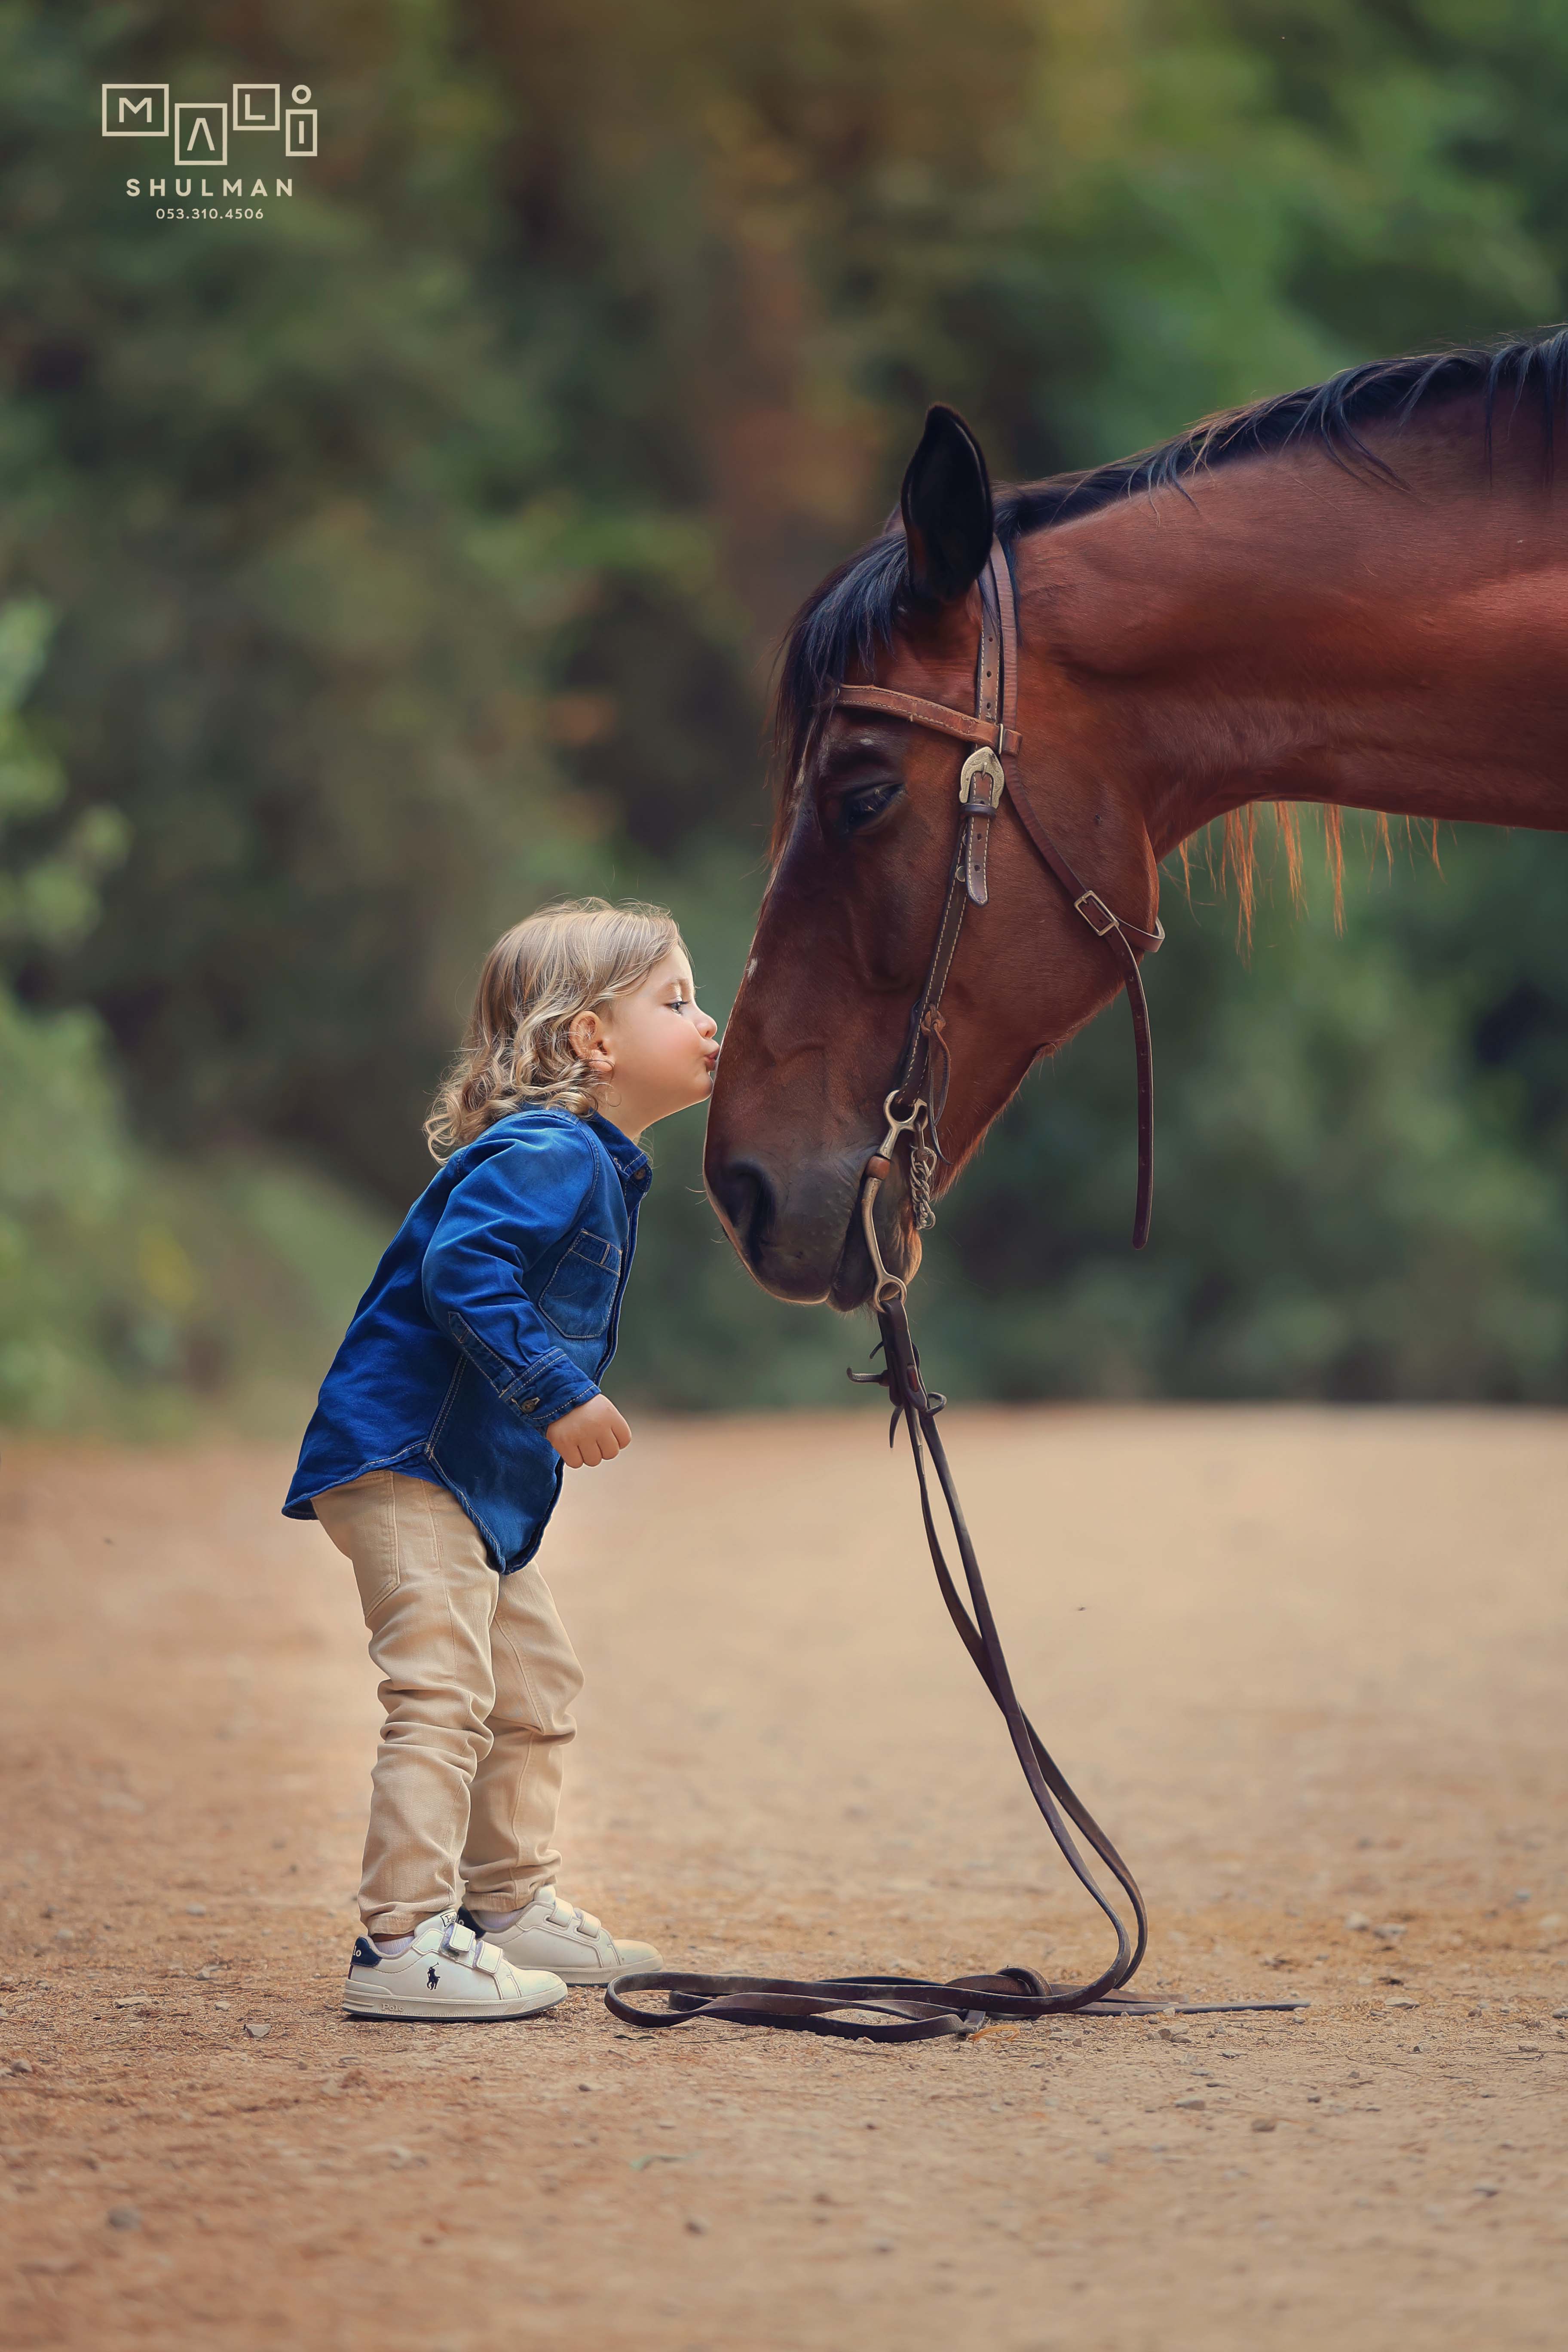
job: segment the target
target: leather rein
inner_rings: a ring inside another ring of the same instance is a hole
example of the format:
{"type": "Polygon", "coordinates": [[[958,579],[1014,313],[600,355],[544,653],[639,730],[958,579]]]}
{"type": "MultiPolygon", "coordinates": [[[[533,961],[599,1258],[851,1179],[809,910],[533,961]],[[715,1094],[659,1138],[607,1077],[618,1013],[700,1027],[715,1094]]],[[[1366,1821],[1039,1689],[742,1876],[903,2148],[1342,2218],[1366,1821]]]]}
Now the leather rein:
{"type": "Polygon", "coordinates": [[[1152,1066],[1148,1015],[1137,956],[1163,943],[1164,932],[1125,921],[1080,880],[1047,835],[1016,776],[1009,782],[1002,761],[1022,748],[1016,727],[1016,623],[1011,574],[1005,551],[994,541],[981,582],[982,622],[973,715],[878,686],[841,686],[836,705],[885,713],[973,746],[959,772],[959,831],[935,946],[913,1013],[901,1067],[883,1106],[889,1128],[863,1168],[858,1210],[874,1274],[882,1371],[848,1377],[886,1386],[891,1404],[889,1443],[904,1422],[918,1477],[922,1520],[942,1597],[966,1650],[1003,1718],[1033,1800],[1066,1861],[1115,1932],[1116,1954],[1099,1975],[1084,1984],[1055,1984],[1023,1966],[939,1982],[860,1974],[813,1980],[660,1970],[624,1974],[605,1989],[606,2006],[626,2023],[656,2029],[709,2019],[891,2042],[973,2034],[1001,2020],[1026,2021],[1069,2011],[1131,2015],[1295,2009],[1299,2001],[1187,2004],[1166,1993],[1142,1999],[1124,1992],[1148,1947],[1147,1909],[1129,1867],[1056,1765],[1018,1701],[936,1421],[946,1399],[925,1386],[906,1307],[907,1283],[886,1267],[875,1229],[875,1206],[901,1139],[909,1139],[910,1194],[918,1224],[927,1225],[949,1066],[940,1008],[967,906],[987,905],[989,831],[1006,789],[1026,836],[1082,919],[1118,955],[1132,1015],[1138,1069],[1139,1175],[1133,1246],[1147,1242],[1152,1193],[1152,1066]],[[968,1590],[967,1607],[946,1559],[933,1510],[933,1471],[968,1590]],[[1127,1916],[1102,1890],[1072,1832],[1075,1829],[1121,1891],[1127,1916]],[[640,2009],[631,1995],[663,1992],[665,2008],[640,2009]],[[931,1087],[932,1047],[942,1055],[941,1088],[931,1087]]]}

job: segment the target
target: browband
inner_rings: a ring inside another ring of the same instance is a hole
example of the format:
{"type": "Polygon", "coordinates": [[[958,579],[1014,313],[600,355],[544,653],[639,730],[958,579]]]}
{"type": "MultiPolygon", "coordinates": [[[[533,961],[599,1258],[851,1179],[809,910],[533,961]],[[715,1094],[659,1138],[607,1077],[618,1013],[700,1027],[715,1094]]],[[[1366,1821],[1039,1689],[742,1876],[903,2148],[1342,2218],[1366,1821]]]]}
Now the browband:
{"type": "Polygon", "coordinates": [[[892,689],[872,686],[843,686],[837,691],[836,705],[862,708],[901,719],[958,740],[992,748],[1003,754],[1016,754],[1021,748],[1022,737],[1011,727],[892,689]]]}

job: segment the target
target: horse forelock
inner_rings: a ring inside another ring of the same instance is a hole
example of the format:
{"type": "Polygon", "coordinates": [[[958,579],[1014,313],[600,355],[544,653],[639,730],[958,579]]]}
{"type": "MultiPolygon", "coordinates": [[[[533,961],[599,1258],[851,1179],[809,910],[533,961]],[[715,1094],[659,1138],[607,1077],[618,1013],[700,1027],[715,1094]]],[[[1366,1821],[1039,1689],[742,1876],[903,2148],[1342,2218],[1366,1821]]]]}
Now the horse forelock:
{"type": "Polygon", "coordinates": [[[905,541],[900,529],[884,533],[837,565],[803,604],[791,622],[782,651],[772,713],[772,768],[774,795],[773,857],[780,854],[797,801],[802,773],[836,690],[854,666],[873,671],[878,656],[892,644],[908,589],[905,541]]]}

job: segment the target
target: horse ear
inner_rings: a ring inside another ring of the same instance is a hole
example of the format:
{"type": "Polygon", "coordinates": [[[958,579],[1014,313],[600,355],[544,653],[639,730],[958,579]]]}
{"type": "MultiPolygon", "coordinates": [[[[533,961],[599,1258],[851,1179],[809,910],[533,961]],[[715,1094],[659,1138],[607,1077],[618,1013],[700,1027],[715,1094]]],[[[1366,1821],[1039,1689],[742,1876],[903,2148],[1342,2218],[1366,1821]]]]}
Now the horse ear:
{"type": "Polygon", "coordinates": [[[957,412],[938,403],[929,409],[922,438],[910,461],[902,484],[900,505],[908,548],[908,567],[911,589],[921,599],[944,604],[965,594],[987,562],[994,532],[993,499],[988,469],[978,442],[957,412]]]}

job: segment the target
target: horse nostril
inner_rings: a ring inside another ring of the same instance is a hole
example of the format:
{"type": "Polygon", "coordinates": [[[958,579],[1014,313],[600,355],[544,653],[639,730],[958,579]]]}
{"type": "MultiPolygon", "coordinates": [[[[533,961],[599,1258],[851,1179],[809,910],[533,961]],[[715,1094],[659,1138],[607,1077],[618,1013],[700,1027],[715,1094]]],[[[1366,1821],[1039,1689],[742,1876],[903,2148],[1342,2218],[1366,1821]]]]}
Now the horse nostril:
{"type": "Polygon", "coordinates": [[[764,1243],[776,1212],[773,1188],[764,1173],[752,1163],[730,1160],[710,1173],[708,1181],[721,1213],[748,1258],[764,1243]]]}

